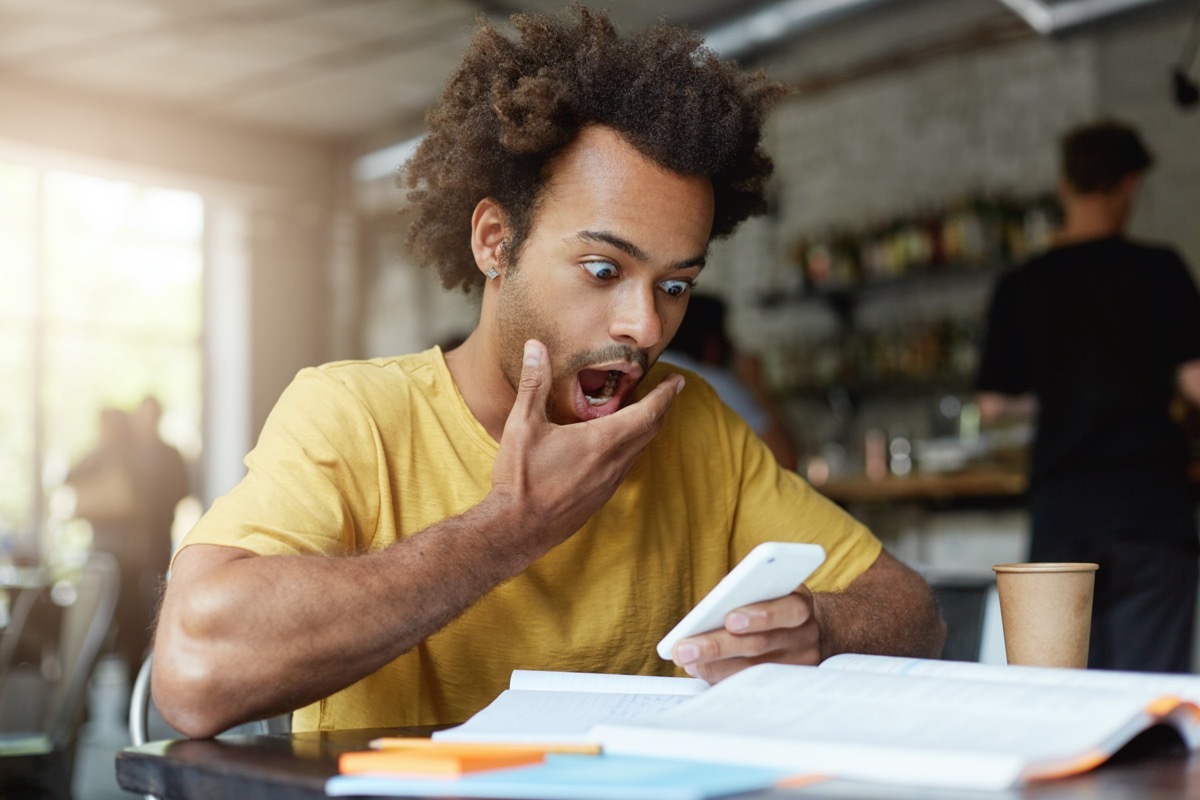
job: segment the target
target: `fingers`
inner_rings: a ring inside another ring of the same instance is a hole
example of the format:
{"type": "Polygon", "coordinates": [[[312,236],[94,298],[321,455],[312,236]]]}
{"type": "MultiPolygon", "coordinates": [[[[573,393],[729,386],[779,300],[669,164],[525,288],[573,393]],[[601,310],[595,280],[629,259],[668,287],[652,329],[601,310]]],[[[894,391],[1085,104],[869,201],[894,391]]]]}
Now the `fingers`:
{"type": "Polygon", "coordinates": [[[812,595],[804,586],[784,597],[738,609],[727,615],[725,628],[682,640],[673,648],[673,660],[690,674],[713,683],[754,664],[765,662],[815,664],[819,662],[820,631],[812,612],[812,595]]]}
{"type": "Polygon", "coordinates": [[[781,629],[749,634],[733,634],[723,629],[680,641],[673,650],[673,659],[689,674],[713,683],[754,664],[763,663],[818,664],[820,659],[819,636],[815,623],[796,628],[781,629]]]}
{"type": "Polygon", "coordinates": [[[525,342],[522,368],[515,402],[510,415],[525,418],[546,418],[546,406],[552,382],[548,351],[540,341],[532,339],[525,342]]]}
{"type": "Polygon", "coordinates": [[[803,585],[784,597],[745,606],[735,610],[726,615],[724,627],[727,631],[740,634],[765,631],[780,628],[791,628],[803,625],[812,615],[811,591],[803,585]]]}
{"type": "Polygon", "coordinates": [[[751,666],[761,663],[768,663],[776,660],[768,657],[754,659],[746,658],[732,658],[714,662],[710,662],[702,666],[695,665],[685,669],[691,677],[701,678],[711,685],[719,682],[751,666]]]}
{"type": "Polygon", "coordinates": [[[680,375],[672,374],[665,378],[639,401],[631,404],[606,417],[589,421],[588,425],[604,430],[605,436],[640,444],[647,442],[656,434],[667,412],[684,385],[684,378],[680,375]]]}

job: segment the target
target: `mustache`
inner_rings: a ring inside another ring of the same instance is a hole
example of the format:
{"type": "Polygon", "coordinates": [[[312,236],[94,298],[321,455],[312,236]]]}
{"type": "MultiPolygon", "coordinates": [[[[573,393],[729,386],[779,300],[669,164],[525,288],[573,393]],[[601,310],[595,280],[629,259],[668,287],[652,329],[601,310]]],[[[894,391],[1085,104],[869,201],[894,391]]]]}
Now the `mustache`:
{"type": "Polygon", "coordinates": [[[588,367],[592,364],[602,363],[623,362],[639,365],[644,375],[649,366],[649,353],[642,349],[636,349],[628,345],[612,344],[594,350],[579,352],[572,355],[567,361],[563,368],[563,374],[572,374],[588,367]]]}

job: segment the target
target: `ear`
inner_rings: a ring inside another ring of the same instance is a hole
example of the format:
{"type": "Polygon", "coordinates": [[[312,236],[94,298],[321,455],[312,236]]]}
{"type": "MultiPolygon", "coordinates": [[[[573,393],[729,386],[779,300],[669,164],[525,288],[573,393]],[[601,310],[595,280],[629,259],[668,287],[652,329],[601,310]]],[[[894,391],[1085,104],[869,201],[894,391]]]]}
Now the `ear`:
{"type": "Polygon", "coordinates": [[[480,201],[474,209],[471,222],[471,245],[476,265],[480,272],[485,274],[492,269],[499,271],[501,267],[501,259],[500,252],[507,233],[506,219],[500,206],[495,200],[489,197],[480,201]]]}
{"type": "Polygon", "coordinates": [[[1134,172],[1123,176],[1118,184],[1119,189],[1131,196],[1137,193],[1141,185],[1143,176],[1143,172],[1134,172]]]}
{"type": "Polygon", "coordinates": [[[1075,193],[1070,183],[1064,177],[1060,177],[1057,181],[1055,187],[1055,191],[1057,196],[1060,201],[1065,203],[1069,198],[1073,197],[1075,193]]]}

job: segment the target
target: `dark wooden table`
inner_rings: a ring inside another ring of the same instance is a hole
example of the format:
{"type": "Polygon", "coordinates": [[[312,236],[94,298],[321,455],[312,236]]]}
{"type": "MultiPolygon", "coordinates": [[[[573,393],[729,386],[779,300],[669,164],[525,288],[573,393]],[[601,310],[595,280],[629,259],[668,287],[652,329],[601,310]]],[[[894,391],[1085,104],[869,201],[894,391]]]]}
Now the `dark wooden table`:
{"type": "MultiPolygon", "coordinates": [[[[156,742],[123,750],[116,758],[117,783],[125,790],[171,800],[195,800],[213,798],[241,798],[245,800],[314,800],[324,797],[324,780],[336,773],[337,756],[344,752],[365,749],[370,739],[384,735],[428,735],[430,728],[418,729],[359,730],[285,735],[236,736],[217,740],[187,740],[156,742]]],[[[1036,798],[1040,800],[1153,800],[1159,798],[1200,798],[1200,753],[1188,755],[1173,734],[1153,730],[1129,746],[1108,763],[1085,775],[1034,784],[1013,792],[990,794],[905,789],[830,782],[799,790],[760,793],[757,797],[858,798],[869,800],[907,798],[929,800],[969,797],[1036,798]]]]}

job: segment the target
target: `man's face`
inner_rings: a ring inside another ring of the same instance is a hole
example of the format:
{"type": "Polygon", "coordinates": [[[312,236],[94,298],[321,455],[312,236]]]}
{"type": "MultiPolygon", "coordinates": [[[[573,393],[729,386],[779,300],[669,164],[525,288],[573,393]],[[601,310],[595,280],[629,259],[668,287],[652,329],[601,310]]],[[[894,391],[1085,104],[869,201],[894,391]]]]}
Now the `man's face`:
{"type": "Polygon", "coordinates": [[[610,129],[594,125],[586,129],[556,158],[517,264],[509,264],[501,281],[496,313],[502,370],[515,392],[520,377],[524,341],[535,338],[547,345],[553,369],[553,386],[547,410],[550,420],[562,424],[610,415],[632,399],[634,389],[673,336],[685,312],[692,284],[703,267],[713,216],[712,188],[709,179],[668,172],[645,158],[610,129]]]}

